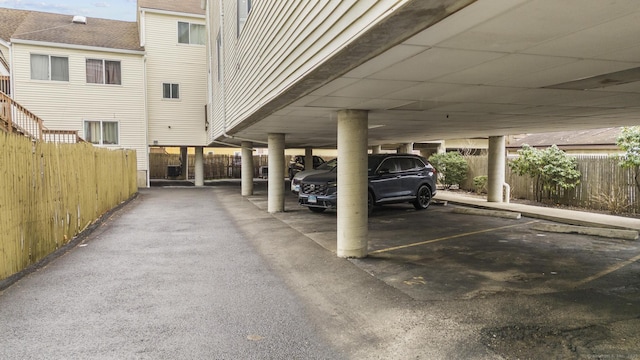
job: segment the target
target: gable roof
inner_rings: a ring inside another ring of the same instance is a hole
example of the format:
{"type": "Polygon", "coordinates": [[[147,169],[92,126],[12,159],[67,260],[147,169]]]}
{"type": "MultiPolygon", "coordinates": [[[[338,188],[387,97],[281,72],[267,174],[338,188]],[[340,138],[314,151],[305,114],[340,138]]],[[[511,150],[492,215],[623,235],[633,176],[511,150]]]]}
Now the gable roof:
{"type": "Polygon", "coordinates": [[[138,0],[138,7],[143,8],[161,10],[173,12],[187,13],[189,14],[204,15],[206,14],[205,10],[201,8],[201,0],[183,0],[179,1],[171,0],[138,0]]]}
{"type": "Polygon", "coordinates": [[[86,46],[125,50],[144,51],[139,42],[139,34],[136,22],[130,22],[97,18],[87,18],[87,24],[76,24],[72,22],[73,16],[69,15],[0,8],[0,38],[8,42],[12,39],[61,44],[86,46]]]}

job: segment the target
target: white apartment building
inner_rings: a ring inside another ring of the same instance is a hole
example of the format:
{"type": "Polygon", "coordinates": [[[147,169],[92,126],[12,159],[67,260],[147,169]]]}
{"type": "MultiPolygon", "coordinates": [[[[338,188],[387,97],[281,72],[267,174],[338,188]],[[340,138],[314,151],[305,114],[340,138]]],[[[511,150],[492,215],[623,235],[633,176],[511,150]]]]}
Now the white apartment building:
{"type": "Polygon", "coordinates": [[[136,22],[130,22],[29,11],[0,8],[0,74],[10,77],[10,92],[13,99],[43,120],[46,127],[52,130],[76,130],[83,139],[97,146],[136,149],[138,162],[138,186],[148,186],[149,146],[177,146],[183,148],[194,147],[202,153],[202,147],[207,145],[205,104],[207,79],[205,17],[199,0],[180,1],[140,0],[138,4],[138,18],[136,22]]]}

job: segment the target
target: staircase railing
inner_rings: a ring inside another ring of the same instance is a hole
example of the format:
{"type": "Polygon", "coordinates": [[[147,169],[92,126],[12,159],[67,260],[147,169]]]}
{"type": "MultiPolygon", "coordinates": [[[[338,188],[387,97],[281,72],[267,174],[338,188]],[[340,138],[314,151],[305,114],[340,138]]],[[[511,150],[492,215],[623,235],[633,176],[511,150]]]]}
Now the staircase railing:
{"type": "Polygon", "coordinates": [[[75,143],[84,141],[78,135],[78,131],[68,130],[51,130],[46,128],[43,124],[43,120],[22,106],[10,97],[5,92],[0,92],[0,128],[6,131],[20,134],[30,138],[36,141],[75,143]]]}
{"type": "MultiPolygon", "coordinates": [[[[0,92],[4,93],[8,95],[11,95],[10,81],[10,77],[5,75],[0,75],[0,92]]],[[[0,59],[2,59],[1,56],[0,59]]]]}

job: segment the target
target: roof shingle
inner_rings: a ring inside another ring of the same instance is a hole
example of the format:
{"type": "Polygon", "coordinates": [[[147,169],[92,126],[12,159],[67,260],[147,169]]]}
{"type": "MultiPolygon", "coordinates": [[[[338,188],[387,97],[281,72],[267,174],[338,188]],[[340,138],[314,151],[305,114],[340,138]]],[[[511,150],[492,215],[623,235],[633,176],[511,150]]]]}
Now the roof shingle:
{"type": "Polygon", "coordinates": [[[141,8],[145,8],[161,10],[184,13],[201,15],[205,15],[207,13],[201,7],[201,0],[183,0],[179,1],[171,0],[138,0],[138,6],[141,8]]]}
{"type": "Polygon", "coordinates": [[[68,15],[0,8],[0,38],[6,41],[14,39],[63,44],[97,47],[125,50],[144,51],[144,48],[140,46],[137,22],[132,22],[95,18],[87,18],[87,24],[76,24],[72,22],[73,16],[68,15]]]}

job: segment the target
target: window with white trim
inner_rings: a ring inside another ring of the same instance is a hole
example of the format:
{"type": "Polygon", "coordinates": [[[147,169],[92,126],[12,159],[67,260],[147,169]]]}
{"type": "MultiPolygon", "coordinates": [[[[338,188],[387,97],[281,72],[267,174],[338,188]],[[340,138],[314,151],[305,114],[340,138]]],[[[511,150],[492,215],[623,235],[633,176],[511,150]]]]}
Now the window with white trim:
{"type": "Polygon", "coordinates": [[[252,2],[251,0],[237,0],[237,36],[239,36],[245,24],[251,10],[252,2]]]}
{"type": "Polygon", "coordinates": [[[30,69],[31,79],[34,80],[69,81],[69,61],[67,57],[37,54],[31,54],[30,61],[30,69]]]}
{"type": "Polygon", "coordinates": [[[84,137],[87,142],[98,145],[119,145],[119,123],[116,121],[103,121],[84,121],[84,137]]]}
{"type": "Polygon", "coordinates": [[[114,61],[98,59],[86,59],[86,79],[87,83],[98,84],[102,84],[121,85],[121,65],[120,61],[114,61]]]}
{"type": "Polygon", "coordinates": [[[179,84],[171,83],[163,83],[163,98],[166,99],[179,99],[179,84]]]}
{"type": "Polygon", "coordinates": [[[182,44],[188,44],[205,45],[206,38],[205,25],[186,22],[178,22],[178,42],[182,44]]]}

